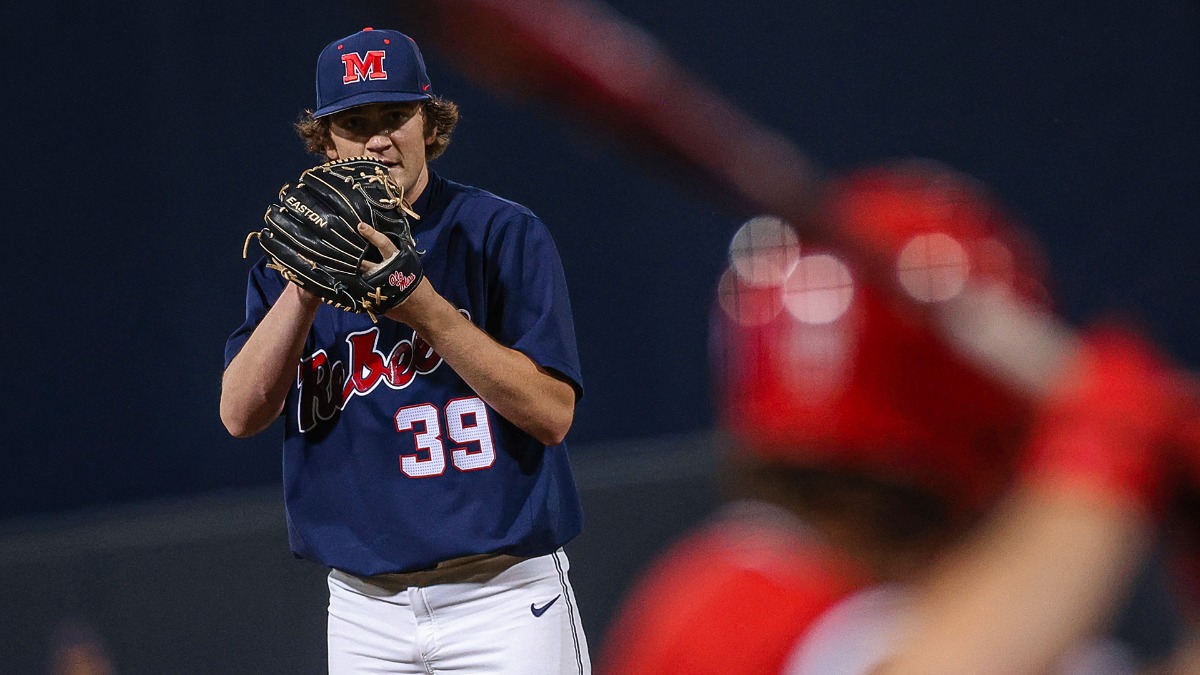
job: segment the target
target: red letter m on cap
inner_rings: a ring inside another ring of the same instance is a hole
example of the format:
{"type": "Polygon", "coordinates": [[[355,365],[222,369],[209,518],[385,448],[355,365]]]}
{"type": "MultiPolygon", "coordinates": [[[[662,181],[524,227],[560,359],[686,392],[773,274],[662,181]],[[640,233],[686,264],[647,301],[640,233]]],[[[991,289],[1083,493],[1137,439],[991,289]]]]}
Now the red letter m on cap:
{"type": "Polygon", "coordinates": [[[365,53],[365,58],[354,52],[343,54],[341,59],[345,66],[344,85],[368,79],[372,80],[387,79],[387,74],[383,67],[383,63],[386,53],[382,50],[372,50],[365,53]]]}

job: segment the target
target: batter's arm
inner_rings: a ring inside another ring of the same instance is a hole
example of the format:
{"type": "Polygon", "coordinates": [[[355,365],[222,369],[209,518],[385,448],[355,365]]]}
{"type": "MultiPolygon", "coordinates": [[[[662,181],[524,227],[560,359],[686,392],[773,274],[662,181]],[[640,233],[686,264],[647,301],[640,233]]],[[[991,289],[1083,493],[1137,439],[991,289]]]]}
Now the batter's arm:
{"type": "Polygon", "coordinates": [[[1047,673],[1070,647],[1105,630],[1149,548],[1163,505],[1171,435],[1190,405],[1177,373],[1144,341],[1122,330],[1091,330],[1044,402],[1023,455],[1021,477],[1012,495],[971,540],[943,560],[924,583],[896,660],[876,674],[1047,673]]]}
{"type": "Polygon", "coordinates": [[[289,389],[295,381],[296,369],[309,330],[320,302],[316,297],[289,283],[238,354],[231,362],[223,375],[220,408],[221,420],[231,435],[241,438],[251,436],[267,429],[282,411],[289,389]]]}
{"type": "Polygon", "coordinates": [[[1143,510],[1105,495],[1032,486],[1013,496],[985,533],[943,563],[923,588],[895,657],[872,675],[934,675],[1032,673],[1050,672],[1068,648],[1105,630],[1115,608],[1128,590],[1128,581],[1147,552],[1154,524],[1143,510]]]}
{"type": "Polygon", "coordinates": [[[558,375],[540,366],[522,352],[504,346],[471,322],[435,290],[427,279],[423,279],[415,292],[404,302],[387,313],[387,317],[412,327],[489,406],[506,419],[547,446],[556,445],[563,441],[573,421],[575,402],[575,389],[558,375]]]}

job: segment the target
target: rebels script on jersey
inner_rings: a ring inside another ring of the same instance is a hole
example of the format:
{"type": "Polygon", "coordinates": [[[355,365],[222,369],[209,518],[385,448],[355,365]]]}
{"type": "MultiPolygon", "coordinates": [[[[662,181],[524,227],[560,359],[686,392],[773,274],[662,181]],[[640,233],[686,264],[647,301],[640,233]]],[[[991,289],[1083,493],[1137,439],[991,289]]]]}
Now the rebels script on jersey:
{"type": "MultiPolygon", "coordinates": [[[[563,445],[547,448],[491,410],[411,328],[385,318],[374,324],[369,317],[322,305],[318,310],[285,408],[284,491],[291,546],[296,555],[362,576],[424,568],[454,557],[490,552],[527,556],[547,555],[577,535],[583,525],[580,504],[563,445]]],[[[486,192],[439,178],[431,172],[430,184],[412,207],[422,217],[412,226],[427,278],[447,300],[502,344],[520,351],[542,366],[566,375],[581,396],[582,388],[574,328],[561,261],[546,226],[527,209],[486,192]]],[[[230,336],[226,349],[226,366],[234,358],[286,284],[262,259],[250,272],[246,322],[230,336]]]]}

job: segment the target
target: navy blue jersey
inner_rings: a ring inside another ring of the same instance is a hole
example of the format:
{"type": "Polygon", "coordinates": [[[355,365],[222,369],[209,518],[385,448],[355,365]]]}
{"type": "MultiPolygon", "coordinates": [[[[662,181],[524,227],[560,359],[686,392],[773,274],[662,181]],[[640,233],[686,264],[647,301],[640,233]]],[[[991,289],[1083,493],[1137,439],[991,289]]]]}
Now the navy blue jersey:
{"type": "MultiPolygon", "coordinates": [[[[479,397],[410,327],[382,317],[374,324],[370,317],[320,305],[285,406],[284,493],[291,548],[296,555],[358,575],[416,570],[450,558],[490,552],[532,556],[548,554],[580,533],[583,516],[564,445],[546,447],[487,407],[479,397]]],[[[497,341],[529,356],[537,364],[565,375],[581,396],[582,386],[574,328],[561,261],[546,226],[526,208],[489,193],[440,178],[431,173],[429,185],[413,206],[421,218],[412,228],[427,277],[437,291],[497,341]]],[[[277,272],[265,268],[264,258],[249,273],[246,320],[226,342],[226,366],[235,357],[286,285],[277,272]]]]}

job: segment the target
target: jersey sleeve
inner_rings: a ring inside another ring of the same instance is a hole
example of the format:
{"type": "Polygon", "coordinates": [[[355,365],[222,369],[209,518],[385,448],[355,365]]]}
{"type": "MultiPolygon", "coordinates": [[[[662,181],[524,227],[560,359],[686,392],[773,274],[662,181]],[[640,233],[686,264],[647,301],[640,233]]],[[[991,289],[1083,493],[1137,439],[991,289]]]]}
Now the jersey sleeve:
{"type": "Polygon", "coordinates": [[[897,585],[881,585],[864,589],[844,599],[824,613],[812,626],[797,645],[781,675],[869,675],[888,660],[896,651],[905,615],[912,610],[909,590],[897,585]]]}
{"type": "Polygon", "coordinates": [[[598,672],[608,675],[661,675],[665,673],[687,673],[691,675],[778,675],[798,640],[826,609],[843,597],[855,583],[838,563],[806,545],[795,546],[786,539],[796,537],[773,530],[732,529],[719,520],[698,529],[670,547],[652,563],[622,601],[601,648],[598,672]]]}
{"type": "Polygon", "coordinates": [[[574,323],[562,261],[548,229],[542,221],[531,214],[524,213],[516,216],[504,224],[488,243],[491,264],[490,279],[488,332],[501,343],[525,354],[542,367],[554,370],[568,378],[579,399],[584,393],[574,323]]]}
{"type": "Polygon", "coordinates": [[[243,347],[250,336],[282,293],[285,283],[279,275],[266,268],[266,260],[265,255],[248,273],[245,316],[244,322],[231,334],[227,340],[225,351],[225,367],[227,368],[243,347]]]}

